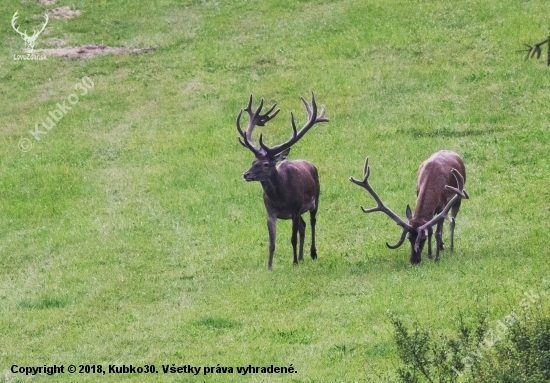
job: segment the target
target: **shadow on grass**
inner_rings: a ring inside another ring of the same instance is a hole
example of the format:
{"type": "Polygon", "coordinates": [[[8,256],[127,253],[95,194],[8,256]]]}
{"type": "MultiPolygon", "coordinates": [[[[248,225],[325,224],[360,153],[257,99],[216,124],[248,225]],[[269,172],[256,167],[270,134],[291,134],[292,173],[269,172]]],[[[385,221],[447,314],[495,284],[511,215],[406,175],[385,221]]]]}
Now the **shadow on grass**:
{"type": "Polygon", "coordinates": [[[195,325],[200,326],[206,327],[212,329],[229,329],[242,326],[239,323],[222,317],[214,316],[207,315],[200,318],[194,322],[195,325]]]}
{"type": "Polygon", "coordinates": [[[460,129],[444,128],[430,131],[428,130],[416,128],[410,129],[398,129],[397,133],[423,138],[449,138],[472,137],[478,136],[489,135],[493,134],[498,131],[494,128],[484,129],[460,129]]]}
{"type": "Polygon", "coordinates": [[[25,309],[40,309],[61,308],[65,307],[69,304],[69,300],[67,297],[49,296],[44,296],[37,299],[31,300],[33,299],[24,299],[19,303],[19,307],[25,309]]]}

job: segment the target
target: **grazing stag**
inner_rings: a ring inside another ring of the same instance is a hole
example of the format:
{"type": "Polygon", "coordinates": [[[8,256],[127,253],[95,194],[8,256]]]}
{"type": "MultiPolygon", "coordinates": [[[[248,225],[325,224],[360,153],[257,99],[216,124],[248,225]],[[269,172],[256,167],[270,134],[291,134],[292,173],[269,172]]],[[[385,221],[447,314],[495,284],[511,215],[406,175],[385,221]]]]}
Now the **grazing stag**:
{"type": "Polygon", "coordinates": [[[468,194],[463,190],[466,176],[464,164],[458,154],[445,150],[434,154],[420,165],[418,172],[417,189],[417,199],[414,215],[411,214],[411,208],[407,204],[406,213],[408,224],[383,204],[380,198],[368,182],[370,171],[367,157],[364,167],[364,177],[361,182],[351,176],[350,181],[366,189],[376,201],[378,206],[370,209],[365,209],[361,207],[364,213],[381,211],[385,213],[403,228],[401,237],[395,245],[386,244],[390,249],[395,249],[402,245],[407,235],[411,245],[410,263],[415,264],[421,263],[421,253],[426,240],[428,238],[428,258],[432,258],[431,238],[433,225],[437,225],[435,236],[436,240],[436,254],[435,261],[440,260],[439,250],[443,250],[442,233],[444,219],[448,219],[450,223],[451,252],[454,247],[454,237],[455,219],[460,207],[461,200],[469,198],[468,194]],[[446,214],[451,210],[451,218],[446,214]]]}
{"type": "Polygon", "coordinates": [[[243,110],[238,114],[236,122],[237,129],[240,135],[239,141],[245,147],[251,150],[256,158],[253,162],[251,168],[242,175],[246,181],[260,181],[264,191],[263,198],[267,213],[267,223],[270,243],[269,248],[268,269],[272,270],[272,263],[275,247],[277,219],[292,219],[292,234],[291,241],[293,248],[294,264],[303,259],[303,249],[306,224],[301,215],[309,210],[312,236],[311,251],[311,258],[316,260],[317,254],[315,244],[315,227],[320,189],[317,168],[312,164],[303,160],[283,161],[288,156],[291,146],[303,137],[311,127],[317,123],[330,121],[325,117],[325,106],[321,107],[321,113],[317,117],[317,107],[313,92],[311,106],[301,97],[308,115],[308,120],[298,133],[292,112],[291,119],[293,135],[290,140],[280,145],[269,147],[264,144],[260,134],[259,141],[259,148],[252,143],[252,132],[255,126],[263,126],[277,115],[280,109],[274,111],[276,103],[265,113],[261,114],[264,100],[262,99],[258,108],[253,112],[252,107],[252,94],[245,110],[249,115],[249,123],[245,133],[241,128],[240,121],[243,110]],[[300,233],[300,240],[299,257],[297,257],[297,233],[300,233]],[[281,161],[280,165],[276,166],[281,161]]]}

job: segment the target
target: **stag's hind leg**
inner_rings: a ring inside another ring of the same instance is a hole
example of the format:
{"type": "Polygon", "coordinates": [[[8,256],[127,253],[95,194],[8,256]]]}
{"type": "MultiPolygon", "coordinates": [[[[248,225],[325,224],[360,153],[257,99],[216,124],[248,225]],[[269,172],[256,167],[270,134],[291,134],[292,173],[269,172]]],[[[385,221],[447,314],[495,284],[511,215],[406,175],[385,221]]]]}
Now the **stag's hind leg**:
{"type": "Polygon", "coordinates": [[[312,239],[310,251],[311,256],[312,260],[317,258],[317,252],[315,242],[315,234],[316,218],[317,208],[315,209],[310,211],[310,221],[311,225],[312,239]]]}

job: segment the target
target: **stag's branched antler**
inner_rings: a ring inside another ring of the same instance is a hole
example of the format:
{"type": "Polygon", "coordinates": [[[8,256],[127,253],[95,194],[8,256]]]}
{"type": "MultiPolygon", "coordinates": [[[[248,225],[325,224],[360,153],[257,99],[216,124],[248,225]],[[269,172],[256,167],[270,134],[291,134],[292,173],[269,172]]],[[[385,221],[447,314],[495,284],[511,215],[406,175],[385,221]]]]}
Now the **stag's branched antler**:
{"type": "Polygon", "coordinates": [[[240,135],[239,140],[241,144],[251,150],[257,156],[264,154],[270,156],[274,156],[289,148],[304,136],[307,131],[314,125],[321,122],[327,122],[330,120],[325,117],[325,105],[321,106],[321,112],[317,117],[317,105],[312,91],[312,102],[311,107],[305,99],[301,97],[308,115],[308,119],[305,125],[298,132],[292,111],[291,113],[291,121],[293,134],[290,140],[280,145],[269,147],[263,143],[263,134],[259,138],[259,148],[255,146],[252,140],[252,132],[255,126],[263,126],[280,112],[280,108],[273,112],[277,104],[275,104],[265,113],[261,115],[261,111],[264,101],[262,97],[259,107],[254,112],[252,109],[252,103],[253,97],[251,94],[246,110],[249,115],[249,124],[245,133],[240,126],[240,120],[243,110],[241,109],[237,117],[236,125],[240,135]]]}
{"type": "Polygon", "coordinates": [[[254,111],[252,111],[252,106],[253,96],[251,93],[248,105],[245,110],[249,115],[249,123],[246,132],[243,131],[240,125],[240,120],[243,110],[241,109],[237,117],[236,126],[241,137],[239,137],[239,142],[245,147],[249,148],[257,157],[260,153],[260,149],[255,146],[252,141],[252,132],[255,126],[265,126],[266,123],[272,119],[279,113],[280,109],[278,109],[271,115],[277,104],[275,103],[265,114],[260,114],[265,100],[262,97],[259,107],[254,111]]]}
{"type": "Polygon", "coordinates": [[[256,156],[260,155],[260,150],[256,147],[252,141],[252,132],[256,126],[264,126],[267,122],[275,117],[280,110],[278,108],[270,117],[270,115],[278,104],[274,104],[266,113],[262,114],[260,113],[264,105],[264,98],[260,102],[260,106],[254,111],[252,111],[252,95],[250,95],[250,99],[248,101],[248,105],[245,110],[248,114],[249,118],[248,122],[248,126],[246,129],[246,134],[241,128],[241,116],[243,112],[242,108],[237,117],[237,129],[240,135],[239,140],[242,146],[251,150],[256,156]]]}
{"type": "Polygon", "coordinates": [[[308,115],[308,120],[298,133],[293,113],[291,111],[291,121],[293,132],[292,138],[288,141],[282,144],[270,148],[263,143],[262,136],[260,134],[259,142],[261,147],[268,155],[272,156],[280,153],[289,148],[302,138],[309,129],[317,123],[324,122],[329,122],[329,118],[325,118],[325,105],[321,105],[321,113],[317,117],[317,106],[313,91],[312,94],[312,102],[311,107],[303,97],[300,97],[304,105],[308,115]]]}

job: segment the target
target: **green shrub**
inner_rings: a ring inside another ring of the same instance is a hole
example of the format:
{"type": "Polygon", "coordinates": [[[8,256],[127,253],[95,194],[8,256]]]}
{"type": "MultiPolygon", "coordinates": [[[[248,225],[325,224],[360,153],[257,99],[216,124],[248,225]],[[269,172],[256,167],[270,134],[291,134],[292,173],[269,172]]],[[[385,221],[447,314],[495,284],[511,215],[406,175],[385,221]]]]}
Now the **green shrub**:
{"type": "Polygon", "coordinates": [[[385,378],[376,377],[380,380],[408,383],[430,382],[435,383],[469,382],[482,383],[550,383],[550,317],[542,315],[532,316],[523,313],[521,317],[513,311],[503,322],[499,320],[495,326],[489,328],[486,312],[477,312],[475,324],[469,326],[460,314],[459,319],[458,334],[454,336],[437,335],[416,323],[410,328],[404,324],[403,320],[393,313],[389,313],[390,320],[394,328],[394,339],[401,364],[385,378]]]}

